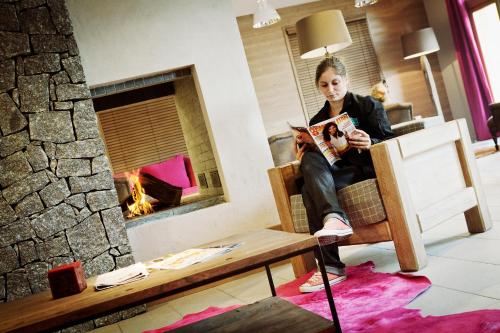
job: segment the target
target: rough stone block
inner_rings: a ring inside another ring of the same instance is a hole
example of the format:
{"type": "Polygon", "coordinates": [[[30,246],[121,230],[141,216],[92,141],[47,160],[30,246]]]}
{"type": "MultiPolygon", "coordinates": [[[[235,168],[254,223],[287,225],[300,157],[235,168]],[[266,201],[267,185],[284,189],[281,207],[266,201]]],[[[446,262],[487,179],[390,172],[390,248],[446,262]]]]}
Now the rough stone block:
{"type": "Polygon", "coordinates": [[[101,191],[93,192],[86,194],[86,199],[91,211],[95,212],[97,211],[115,207],[118,206],[118,199],[117,195],[116,190],[110,190],[108,191],[101,191]]]}
{"type": "Polygon", "coordinates": [[[60,231],[64,230],[73,226],[77,223],[73,210],[70,206],[65,203],[63,203],[58,206],[52,208],[32,221],[32,225],[35,232],[38,237],[45,239],[55,234],[60,231]]]}
{"type": "Polygon", "coordinates": [[[33,237],[34,234],[28,219],[22,218],[15,222],[0,228],[0,248],[18,243],[18,242],[26,240],[33,237]]]}
{"type": "Polygon", "coordinates": [[[106,171],[89,177],[70,177],[69,182],[72,193],[77,193],[88,192],[96,190],[114,189],[114,182],[110,171],[106,171]]]}
{"type": "Polygon", "coordinates": [[[78,140],[82,140],[89,139],[98,138],[100,133],[99,132],[97,122],[97,118],[94,110],[92,101],[90,99],[88,100],[80,101],[75,103],[74,108],[73,121],[78,140]]]}
{"type": "Polygon", "coordinates": [[[56,85],[60,85],[65,83],[69,83],[70,81],[68,74],[67,75],[66,71],[63,70],[52,76],[52,78],[56,85]]]}
{"type": "Polygon", "coordinates": [[[21,1],[17,2],[17,7],[18,11],[25,10],[25,9],[38,7],[45,4],[45,0],[19,0],[21,1]]]}
{"type": "Polygon", "coordinates": [[[66,101],[70,100],[90,98],[90,91],[86,85],[87,84],[63,84],[57,86],[56,91],[58,101],[66,101]]]}
{"type": "Polygon", "coordinates": [[[44,142],[43,145],[44,150],[48,157],[48,158],[53,159],[56,157],[56,146],[54,143],[50,142],[44,142]]]}
{"type": "Polygon", "coordinates": [[[76,176],[87,176],[91,175],[91,167],[89,159],[60,159],[57,164],[56,175],[61,178],[63,177],[76,176]]]}
{"type": "Polygon", "coordinates": [[[2,196],[0,196],[0,226],[2,226],[10,223],[16,220],[17,219],[17,215],[15,213],[14,209],[6,202],[2,196]]]}
{"type": "Polygon", "coordinates": [[[86,206],[85,195],[82,193],[80,194],[73,195],[65,199],[64,201],[74,207],[80,209],[84,208],[86,206]]]}
{"type": "Polygon", "coordinates": [[[8,247],[0,248],[0,275],[10,272],[14,270],[19,267],[19,264],[16,251],[11,247],[7,246],[8,247]]]}
{"type": "Polygon", "coordinates": [[[92,139],[80,141],[77,141],[65,144],[58,144],[56,148],[56,157],[60,159],[65,158],[78,158],[95,157],[104,154],[105,150],[104,145],[101,139],[97,138],[98,139],[92,139]]]}
{"type": "Polygon", "coordinates": [[[2,13],[0,16],[0,30],[3,31],[19,31],[19,23],[17,17],[15,5],[0,3],[0,13],[2,13]]]}
{"type": "Polygon", "coordinates": [[[59,112],[47,112],[29,115],[29,122],[30,136],[32,140],[49,141],[49,142],[60,143],[70,142],[75,140],[70,112],[64,111],[59,112]]]}
{"type": "Polygon", "coordinates": [[[128,244],[128,240],[124,221],[122,212],[120,207],[113,208],[101,211],[102,220],[108,236],[109,242],[112,247],[128,244]]]}
{"type": "Polygon", "coordinates": [[[68,243],[66,237],[62,236],[48,239],[44,242],[38,243],[36,247],[42,261],[47,261],[51,258],[58,257],[62,257],[66,255],[71,254],[71,250],[68,243]]]}
{"type": "MultiPolygon", "coordinates": [[[[15,64],[14,60],[8,60],[4,61],[0,61],[0,93],[8,91],[14,88],[15,88],[15,64]]],[[[0,11],[1,13],[1,9],[0,7],[0,11]]]]}
{"type": "Polygon", "coordinates": [[[65,5],[64,0],[48,0],[47,2],[50,8],[53,22],[54,22],[58,32],[65,35],[72,34],[72,27],[69,14],[65,5]]]}
{"type": "Polygon", "coordinates": [[[39,112],[45,112],[49,110],[49,74],[39,74],[41,75],[23,76],[18,76],[18,85],[21,101],[21,111],[24,112],[34,113],[39,112]]]}
{"type": "Polygon", "coordinates": [[[48,168],[49,165],[47,156],[41,146],[33,144],[30,144],[27,148],[25,154],[28,161],[32,167],[35,172],[48,168]]]}
{"type": "Polygon", "coordinates": [[[116,263],[117,269],[120,268],[121,268],[134,264],[134,259],[132,254],[128,254],[116,258],[116,263]]]}
{"type": "Polygon", "coordinates": [[[95,325],[92,319],[83,323],[74,325],[60,330],[60,333],[79,333],[88,332],[95,329],[95,325]]]}
{"type": "Polygon", "coordinates": [[[5,157],[23,149],[29,144],[30,140],[29,136],[27,131],[23,131],[18,133],[13,134],[4,137],[0,137],[0,156],[5,157]]]}
{"type": "Polygon", "coordinates": [[[0,276],[0,303],[3,303],[6,296],[5,283],[5,278],[2,276],[0,276]]]}
{"type": "Polygon", "coordinates": [[[124,255],[125,254],[129,254],[133,251],[132,250],[129,244],[125,245],[118,246],[118,251],[119,249],[120,254],[124,255]]]}
{"type": "Polygon", "coordinates": [[[18,246],[20,262],[21,266],[23,266],[27,263],[32,262],[38,259],[39,259],[35,244],[32,240],[27,240],[29,241],[25,241],[18,243],[18,246]]]}
{"type": "Polygon", "coordinates": [[[38,293],[45,290],[49,289],[47,274],[50,267],[48,263],[42,262],[31,263],[26,265],[25,268],[27,272],[28,280],[30,284],[31,289],[33,293],[38,293]]]}
{"type": "Polygon", "coordinates": [[[61,179],[54,183],[47,185],[44,189],[40,191],[40,195],[43,201],[47,207],[51,207],[62,202],[65,198],[69,197],[71,193],[68,187],[65,179],[61,179]]]}
{"type": "Polygon", "coordinates": [[[40,196],[36,192],[27,196],[19,202],[15,209],[17,215],[21,217],[25,217],[39,212],[43,210],[45,208],[44,207],[40,199],[40,196]]]}
{"type": "Polygon", "coordinates": [[[73,102],[54,102],[54,110],[58,111],[61,110],[69,110],[73,109],[73,102]]]}
{"type": "Polygon", "coordinates": [[[7,273],[7,300],[8,302],[13,300],[22,298],[27,296],[31,294],[31,290],[29,284],[26,271],[23,269],[19,269],[11,273],[7,273]]]}
{"type": "Polygon", "coordinates": [[[68,47],[68,51],[70,56],[74,56],[79,55],[79,51],[78,46],[75,39],[73,34],[70,34],[72,35],[66,36],[66,42],[68,47]]]}
{"type": "Polygon", "coordinates": [[[64,70],[68,73],[72,83],[80,83],[85,82],[85,78],[83,69],[81,63],[80,57],[78,56],[73,56],[75,57],[70,57],[66,59],[62,59],[62,62],[64,70]]]}
{"type": "Polygon", "coordinates": [[[113,257],[106,252],[105,252],[100,255],[85,263],[84,268],[85,275],[88,279],[88,277],[96,276],[103,273],[111,271],[115,268],[115,263],[113,257]]]}
{"type": "Polygon", "coordinates": [[[33,48],[35,54],[43,53],[58,52],[67,52],[68,48],[65,37],[62,35],[31,35],[30,37],[33,48]]]}
{"type": "Polygon", "coordinates": [[[31,34],[55,34],[56,30],[51,20],[50,15],[46,7],[37,7],[39,8],[28,9],[25,11],[20,12],[19,17],[20,22],[22,31],[31,34]]]}
{"type": "Polygon", "coordinates": [[[0,95],[0,110],[2,110],[2,115],[0,118],[0,128],[4,136],[11,134],[25,128],[28,123],[25,117],[21,113],[17,107],[8,94],[4,93],[0,95]]]}
{"type": "Polygon", "coordinates": [[[15,56],[29,54],[30,50],[29,39],[28,34],[24,33],[10,32],[0,31],[0,59],[5,59],[15,57],[15,56]]]}
{"type": "Polygon", "coordinates": [[[95,157],[92,161],[92,173],[95,174],[102,172],[110,171],[110,167],[109,164],[108,159],[105,154],[101,156],[95,157]]]}
{"type": "Polygon", "coordinates": [[[60,59],[59,54],[55,53],[44,53],[26,57],[24,60],[24,67],[26,75],[30,75],[42,73],[47,73],[58,72],[61,68],[60,63],[60,59]]]}
{"type": "Polygon", "coordinates": [[[0,174],[0,184],[2,187],[6,187],[10,185],[23,178],[32,172],[31,166],[29,164],[23,152],[21,151],[9,156],[2,160],[0,160],[0,170],[2,171],[0,174]]]}
{"type": "Polygon", "coordinates": [[[3,195],[6,201],[10,204],[16,203],[27,195],[43,188],[49,181],[45,172],[41,170],[40,172],[29,175],[18,181],[9,187],[3,190],[3,195]]]}
{"type": "Polygon", "coordinates": [[[19,91],[16,87],[14,90],[13,88],[11,95],[12,93],[12,99],[18,108],[20,107],[20,100],[19,91]]]}
{"type": "Polygon", "coordinates": [[[98,214],[93,214],[82,222],[70,230],[66,231],[67,238],[71,248],[77,260],[87,261],[106,251],[110,248],[104,228],[98,214]]]}
{"type": "Polygon", "coordinates": [[[84,207],[78,214],[76,218],[78,222],[78,223],[84,220],[89,217],[92,213],[87,207],[84,207]]]}

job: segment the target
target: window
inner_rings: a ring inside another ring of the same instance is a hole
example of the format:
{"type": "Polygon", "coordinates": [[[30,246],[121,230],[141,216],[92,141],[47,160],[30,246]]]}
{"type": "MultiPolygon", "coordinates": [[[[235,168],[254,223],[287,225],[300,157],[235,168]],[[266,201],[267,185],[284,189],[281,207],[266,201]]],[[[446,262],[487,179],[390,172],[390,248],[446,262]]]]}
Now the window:
{"type": "MultiPolygon", "coordinates": [[[[349,77],[350,85],[350,91],[363,95],[369,95],[372,86],[382,80],[381,72],[370,36],[366,19],[361,19],[346,23],[353,43],[348,47],[335,53],[335,56],[340,57],[346,66],[349,77]]],[[[315,83],[315,73],[316,67],[322,58],[306,59],[300,59],[298,40],[294,27],[290,27],[285,30],[288,37],[291,56],[293,60],[294,69],[304,108],[308,119],[318,112],[324,103],[325,99],[317,89],[315,83]]]]}
{"type": "Polygon", "coordinates": [[[489,81],[492,94],[495,102],[500,102],[500,61],[498,60],[500,57],[500,43],[498,43],[498,34],[500,31],[500,26],[499,13],[495,3],[491,1],[487,1],[487,4],[471,8],[471,12],[475,30],[477,42],[480,49],[483,62],[489,81]]]}
{"type": "Polygon", "coordinates": [[[114,173],[129,172],[148,164],[157,163],[178,154],[188,154],[176,108],[174,95],[170,95],[101,111],[97,114],[110,161],[114,173]]]}

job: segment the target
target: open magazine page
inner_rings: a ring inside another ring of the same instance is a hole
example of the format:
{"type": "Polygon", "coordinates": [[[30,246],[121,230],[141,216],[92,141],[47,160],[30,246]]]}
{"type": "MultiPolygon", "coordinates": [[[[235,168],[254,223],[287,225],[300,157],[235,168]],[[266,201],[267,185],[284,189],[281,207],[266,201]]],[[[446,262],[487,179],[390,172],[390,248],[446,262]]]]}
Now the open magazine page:
{"type": "Polygon", "coordinates": [[[204,248],[196,248],[188,249],[179,253],[169,256],[158,258],[146,263],[148,268],[159,269],[173,269],[175,270],[184,268],[200,262],[202,262],[229,252],[242,244],[240,243],[234,243],[236,244],[231,244],[214,247],[204,248]]]}
{"type": "Polygon", "coordinates": [[[319,149],[332,166],[337,160],[341,159],[341,156],[350,149],[347,138],[355,129],[355,128],[348,114],[345,113],[308,127],[308,130],[319,149]]]}

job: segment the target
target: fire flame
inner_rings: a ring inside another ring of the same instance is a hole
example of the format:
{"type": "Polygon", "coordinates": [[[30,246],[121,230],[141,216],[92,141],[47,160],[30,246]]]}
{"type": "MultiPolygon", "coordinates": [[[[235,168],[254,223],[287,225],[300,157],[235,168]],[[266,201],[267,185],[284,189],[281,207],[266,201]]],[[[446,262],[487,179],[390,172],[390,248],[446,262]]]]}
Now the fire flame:
{"type": "Polygon", "coordinates": [[[145,191],[140,182],[137,174],[132,174],[129,176],[129,180],[133,185],[132,194],[132,198],[135,202],[131,205],[127,204],[129,212],[128,217],[132,217],[140,215],[145,215],[149,214],[153,212],[152,206],[146,199],[145,191]]]}

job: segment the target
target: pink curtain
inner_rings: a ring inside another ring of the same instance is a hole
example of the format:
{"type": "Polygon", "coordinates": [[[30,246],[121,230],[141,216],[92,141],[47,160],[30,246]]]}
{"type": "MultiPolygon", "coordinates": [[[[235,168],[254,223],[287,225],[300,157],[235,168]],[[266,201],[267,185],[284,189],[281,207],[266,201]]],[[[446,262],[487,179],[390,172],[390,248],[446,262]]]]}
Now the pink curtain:
{"type": "Polygon", "coordinates": [[[456,51],[456,55],[459,62],[466,95],[471,113],[477,137],[480,141],[491,138],[486,124],[490,113],[488,106],[493,100],[491,92],[480,55],[478,47],[475,40],[471,22],[466,7],[465,0],[446,0],[447,10],[456,51]]]}

